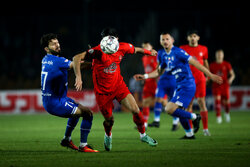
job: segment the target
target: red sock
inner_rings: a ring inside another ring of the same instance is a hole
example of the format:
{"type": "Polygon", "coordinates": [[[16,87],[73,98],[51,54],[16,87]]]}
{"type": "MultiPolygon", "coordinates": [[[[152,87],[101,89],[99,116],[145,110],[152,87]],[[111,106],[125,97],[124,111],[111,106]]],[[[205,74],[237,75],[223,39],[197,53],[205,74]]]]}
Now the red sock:
{"type": "Polygon", "coordinates": [[[228,113],[230,112],[230,103],[229,103],[225,105],[225,112],[228,113]]]}
{"type": "Polygon", "coordinates": [[[137,115],[137,113],[133,114],[133,120],[134,122],[137,126],[138,131],[143,134],[144,132],[145,134],[145,129],[143,116],[141,112],[140,111],[137,115]]]}
{"type": "Polygon", "coordinates": [[[149,116],[150,112],[150,108],[148,107],[143,107],[142,113],[143,113],[144,120],[147,124],[149,116]]]}
{"type": "Polygon", "coordinates": [[[221,100],[216,99],[215,102],[215,107],[216,115],[217,117],[221,116],[221,100]]]}
{"type": "MultiPolygon", "coordinates": [[[[193,128],[193,126],[191,118],[189,121],[190,127],[192,130],[193,128]]],[[[188,111],[191,113],[192,113],[192,111],[188,111]]]]}
{"type": "Polygon", "coordinates": [[[208,129],[208,111],[201,111],[200,113],[203,125],[203,129],[208,129]]]}

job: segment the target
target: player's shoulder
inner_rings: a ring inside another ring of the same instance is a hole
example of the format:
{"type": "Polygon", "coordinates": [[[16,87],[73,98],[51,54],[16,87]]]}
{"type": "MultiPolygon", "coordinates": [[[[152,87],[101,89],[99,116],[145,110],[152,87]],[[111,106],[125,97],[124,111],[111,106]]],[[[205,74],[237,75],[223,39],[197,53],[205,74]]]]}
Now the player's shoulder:
{"type": "Polygon", "coordinates": [[[185,50],[179,47],[174,46],[172,49],[175,53],[181,53],[184,54],[182,53],[187,54],[185,50]]]}
{"type": "Polygon", "coordinates": [[[158,55],[163,55],[161,54],[165,53],[165,51],[162,47],[162,49],[158,50],[158,55]]]}
{"type": "Polygon", "coordinates": [[[207,46],[199,44],[198,46],[200,49],[204,49],[207,50],[207,46]]]}
{"type": "Polygon", "coordinates": [[[187,44],[183,45],[179,45],[181,46],[179,48],[183,49],[186,48],[191,47],[187,44]]]}
{"type": "Polygon", "coordinates": [[[129,48],[127,47],[133,48],[134,47],[133,44],[125,42],[119,42],[119,49],[120,49],[129,48]]]}

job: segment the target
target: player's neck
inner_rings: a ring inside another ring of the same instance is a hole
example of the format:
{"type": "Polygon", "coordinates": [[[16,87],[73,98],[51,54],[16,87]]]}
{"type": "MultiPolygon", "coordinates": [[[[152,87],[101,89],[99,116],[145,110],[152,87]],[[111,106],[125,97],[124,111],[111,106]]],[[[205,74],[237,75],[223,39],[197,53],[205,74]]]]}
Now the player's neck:
{"type": "Polygon", "coordinates": [[[173,45],[167,48],[164,48],[167,54],[169,54],[170,53],[173,46],[173,45]]]}
{"type": "Polygon", "coordinates": [[[189,43],[189,46],[193,47],[197,47],[198,45],[198,43],[189,43]]]}

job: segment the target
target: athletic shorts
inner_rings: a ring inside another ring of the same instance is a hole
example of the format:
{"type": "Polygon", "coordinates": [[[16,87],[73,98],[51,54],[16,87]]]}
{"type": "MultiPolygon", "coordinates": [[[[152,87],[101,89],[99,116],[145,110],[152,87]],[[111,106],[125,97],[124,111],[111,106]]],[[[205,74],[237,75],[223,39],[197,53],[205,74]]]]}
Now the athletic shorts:
{"type": "Polygon", "coordinates": [[[146,79],[143,89],[143,97],[144,99],[149,97],[153,97],[154,98],[155,96],[157,85],[155,80],[149,81],[149,83],[146,79]]]}
{"type": "Polygon", "coordinates": [[[156,93],[155,97],[158,98],[163,98],[167,95],[169,99],[172,99],[176,86],[176,83],[174,82],[169,82],[166,80],[167,81],[159,80],[158,84],[157,85],[156,93]]]}
{"type": "Polygon", "coordinates": [[[221,96],[222,99],[227,99],[228,100],[230,98],[229,87],[228,85],[221,85],[218,87],[212,87],[212,92],[214,96],[221,96]]]}
{"type": "Polygon", "coordinates": [[[206,96],[206,80],[196,80],[198,79],[195,80],[196,86],[195,98],[201,98],[206,96]]]}
{"type": "Polygon", "coordinates": [[[170,101],[176,104],[181,107],[185,108],[186,109],[189,105],[195,94],[195,90],[196,90],[195,84],[191,85],[187,86],[189,87],[182,87],[184,86],[177,88],[174,92],[173,98],[170,101]]]}
{"type": "Polygon", "coordinates": [[[112,112],[114,107],[113,100],[115,99],[120,103],[123,99],[127,97],[128,94],[131,94],[128,88],[124,82],[124,81],[118,86],[117,86],[115,90],[110,93],[101,93],[95,92],[97,103],[103,116],[106,118],[110,118],[112,116],[112,112]]]}
{"type": "Polygon", "coordinates": [[[43,102],[43,105],[46,111],[51,114],[54,115],[61,117],[65,117],[68,118],[73,116],[71,115],[74,115],[78,107],[78,104],[72,99],[68,97],[59,98],[57,97],[44,97],[42,98],[43,102]]]}

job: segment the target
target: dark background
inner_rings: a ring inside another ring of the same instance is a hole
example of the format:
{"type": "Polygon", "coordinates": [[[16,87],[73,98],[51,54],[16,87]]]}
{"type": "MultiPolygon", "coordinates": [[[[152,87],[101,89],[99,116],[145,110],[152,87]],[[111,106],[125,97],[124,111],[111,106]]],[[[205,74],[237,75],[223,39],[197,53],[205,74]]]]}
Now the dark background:
{"type": "MultiPolygon", "coordinates": [[[[198,30],[201,37],[200,44],[207,45],[209,52],[209,62],[213,62],[216,49],[224,48],[225,56],[225,60],[230,61],[236,74],[236,78],[233,85],[250,85],[250,75],[249,58],[250,54],[249,15],[248,11],[241,2],[229,2],[220,4],[212,1],[187,1],[183,0],[169,1],[108,1],[86,0],[68,1],[62,0],[60,1],[47,1],[21,2],[9,1],[1,5],[0,28],[0,89],[40,89],[41,60],[45,53],[39,44],[40,38],[43,34],[52,32],[59,34],[59,41],[61,45],[62,52],[62,56],[71,59],[74,55],[87,49],[89,45],[94,46],[99,43],[101,30],[106,27],[115,27],[118,31],[120,41],[131,43],[139,47],[144,40],[150,41],[156,50],[160,49],[159,36],[162,31],[168,31],[172,33],[175,38],[175,45],[178,46],[187,43],[186,38],[186,33],[190,28],[194,28],[198,30]]],[[[129,78],[134,74],[143,72],[141,60],[141,55],[129,55],[124,58],[121,67],[125,82],[128,83],[129,78]]],[[[84,88],[93,88],[91,76],[91,70],[83,70],[84,84],[84,88]]],[[[69,85],[72,89],[74,81],[74,75],[70,75],[69,85]]],[[[71,70],[70,74],[74,74],[71,70]]]]}

